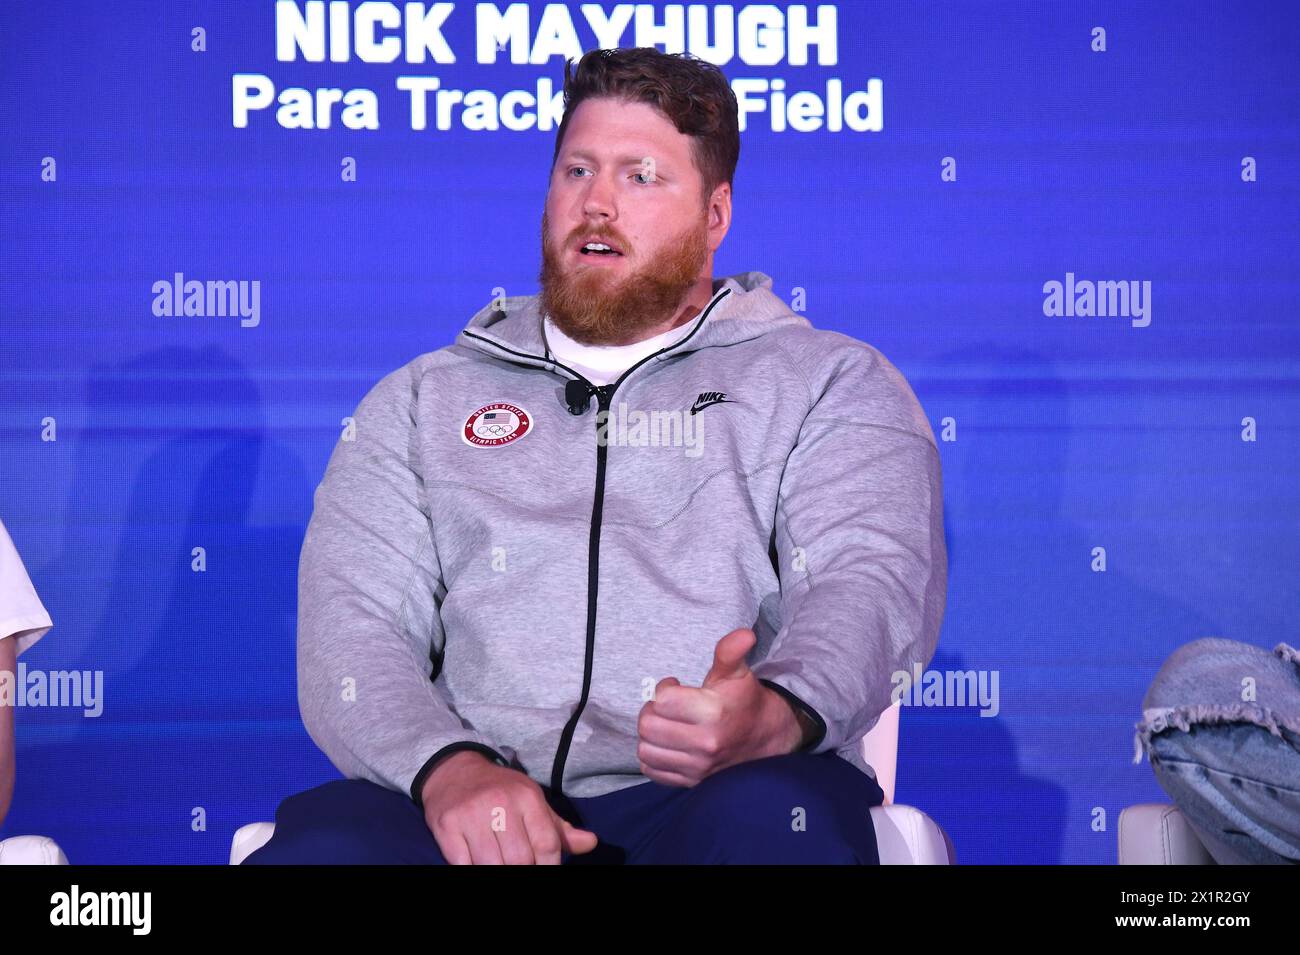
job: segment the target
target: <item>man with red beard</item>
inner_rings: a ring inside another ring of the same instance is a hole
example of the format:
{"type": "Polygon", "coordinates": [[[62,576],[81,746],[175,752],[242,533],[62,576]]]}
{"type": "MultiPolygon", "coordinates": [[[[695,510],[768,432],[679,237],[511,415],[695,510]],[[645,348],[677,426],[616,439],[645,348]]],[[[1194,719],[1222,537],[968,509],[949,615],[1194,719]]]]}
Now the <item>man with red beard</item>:
{"type": "Polygon", "coordinates": [[[946,581],[938,452],[927,419],[900,373],[868,344],[814,328],[771,292],[771,279],[757,271],[715,280],[712,261],[730,226],[732,181],[739,154],[737,101],[721,71],[706,61],[644,49],[592,51],[565,75],[565,101],[542,219],[541,292],[486,305],[450,347],[422,356],[378,384],[356,410],[356,440],[338,444],[317,497],[300,568],[299,685],[304,724],[346,778],[284,800],[272,839],[247,862],[569,863],[879,862],[870,809],[885,800],[860,743],[891,702],[892,674],[928,664],[937,643],[946,581]],[[711,427],[707,453],[694,460],[662,447],[611,447],[599,429],[616,396],[711,427]],[[592,442],[591,396],[598,399],[596,442],[592,442]]]}

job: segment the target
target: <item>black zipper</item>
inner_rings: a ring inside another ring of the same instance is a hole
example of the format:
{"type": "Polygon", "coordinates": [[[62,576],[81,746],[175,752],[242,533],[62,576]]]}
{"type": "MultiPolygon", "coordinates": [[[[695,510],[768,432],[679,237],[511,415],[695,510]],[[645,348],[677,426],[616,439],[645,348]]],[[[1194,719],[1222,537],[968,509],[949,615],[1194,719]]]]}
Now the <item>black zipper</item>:
{"type": "MultiPolygon", "coordinates": [[[[598,564],[607,457],[607,443],[599,443],[597,449],[596,480],[589,540],[587,625],[583,683],[579,701],[563,730],[552,769],[550,789],[558,796],[563,796],[563,772],[573,737],[589,696],[594,659],[594,648],[598,590],[598,564]]],[[[601,412],[608,413],[614,392],[630,374],[647,362],[686,343],[698,332],[716,305],[730,294],[731,289],[723,289],[707,306],[689,333],[670,345],[646,356],[628,368],[611,384],[597,386],[577,372],[549,358],[532,355],[504,346],[466,330],[463,334],[524,358],[549,363],[568,372],[586,384],[590,394],[596,394],[598,403],[596,425],[598,436],[603,419],[601,412]]]]}
{"type": "MultiPolygon", "coordinates": [[[[551,775],[551,791],[563,796],[563,772],[573,737],[589,696],[594,657],[595,626],[597,613],[599,548],[607,459],[607,443],[599,443],[597,449],[596,483],[589,541],[588,612],[583,685],[579,702],[563,731],[551,775]]],[[[598,434],[602,420],[601,411],[608,413],[613,395],[622,382],[640,366],[660,355],[683,345],[698,332],[713,309],[731,290],[725,289],[706,308],[695,326],[687,335],[670,345],[645,357],[624,371],[622,375],[611,384],[599,386],[588,385],[597,396],[598,404],[596,423],[598,434]]]]}
{"type": "MultiPolygon", "coordinates": [[[[563,771],[574,733],[589,696],[594,659],[595,624],[597,611],[599,546],[607,459],[607,442],[600,442],[597,447],[596,482],[589,539],[587,624],[583,682],[581,696],[562,733],[551,773],[551,790],[562,795],[563,771]]],[[[602,412],[608,413],[613,392],[618,382],[613,385],[593,386],[598,401],[597,428],[603,419],[602,412]]]]}

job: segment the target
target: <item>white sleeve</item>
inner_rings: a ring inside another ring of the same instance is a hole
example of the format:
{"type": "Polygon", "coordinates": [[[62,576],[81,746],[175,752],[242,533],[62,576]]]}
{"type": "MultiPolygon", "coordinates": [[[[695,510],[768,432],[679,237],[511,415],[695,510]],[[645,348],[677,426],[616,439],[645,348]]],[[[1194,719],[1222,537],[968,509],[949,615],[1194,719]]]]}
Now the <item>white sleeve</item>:
{"type": "Polygon", "coordinates": [[[39,598],[8,532],[0,520],[0,640],[13,635],[16,641],[15,656],[20,655],[54,626],[49,615],[39,598]]]}

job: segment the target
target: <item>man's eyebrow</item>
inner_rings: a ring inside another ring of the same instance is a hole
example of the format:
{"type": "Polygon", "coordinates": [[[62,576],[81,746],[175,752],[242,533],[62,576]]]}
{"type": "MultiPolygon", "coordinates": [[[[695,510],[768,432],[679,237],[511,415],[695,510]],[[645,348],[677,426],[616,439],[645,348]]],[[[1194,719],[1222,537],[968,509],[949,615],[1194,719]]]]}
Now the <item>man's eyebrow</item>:
{"type": "MultiPolygon", "coordinates": [[[[660,162],[651,154],[634,154],[628,153],[616,159],[616,165],[640,164],[648,157],[656,163],[660,162]]],[[[582,150],[574,150],[563,153],[563,159],[578,159],[588,161],[595,159],[594,155],[582,150]]]]}

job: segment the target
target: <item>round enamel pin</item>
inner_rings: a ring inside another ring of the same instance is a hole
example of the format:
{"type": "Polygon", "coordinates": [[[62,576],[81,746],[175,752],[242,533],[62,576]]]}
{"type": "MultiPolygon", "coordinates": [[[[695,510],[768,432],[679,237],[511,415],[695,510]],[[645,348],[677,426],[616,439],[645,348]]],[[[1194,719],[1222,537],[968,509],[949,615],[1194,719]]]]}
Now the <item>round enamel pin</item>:
{"type": "Polygon", "coordinates": [[[481,447],[493,447],[503,445],[521,438],[532,429],[532,418],[524,409],[509,403],[497,402],[485,406],[472,413],[465,422],[462,431],[462,440],[471,445],[481,447]]]}

